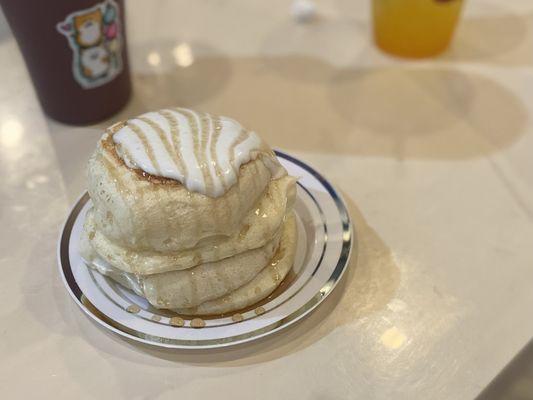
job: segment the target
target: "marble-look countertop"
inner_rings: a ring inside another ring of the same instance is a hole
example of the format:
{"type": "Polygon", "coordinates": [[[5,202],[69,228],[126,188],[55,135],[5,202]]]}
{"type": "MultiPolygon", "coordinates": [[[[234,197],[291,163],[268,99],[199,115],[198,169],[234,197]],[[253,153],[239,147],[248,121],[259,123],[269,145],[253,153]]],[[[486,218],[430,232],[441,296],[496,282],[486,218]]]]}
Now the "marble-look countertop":
{"type": "MultiPolygon", "coordinates": [[[[131,343],[101,329],[80,312],[63,287],[56,264],[56,240],[70,206],[84,189],[84,166],[103,128],[113,120],[88,127],[70,127],[49,120],[42,114],[18,48],[4,20],[0,24],[0,255],[0,383],[3,398],[78,399],[100,398],[156,399],[474,399],[533,336],[533,3],[529,0],[469,0],[452,49],[437,59],[415,62],[386,57],[371,44],[368,1],[317,0],[318,19],[305,25],[294,22],[290,14],[290,1],[157,1],[128,1],[127,20],[135,93],[129,105],[115,119],[174,104],[231,116],[259,132],[270,143],[314,165],[340,189],[345,197],[360,240],[358,258],[331,297],[311,316],[290,329],[266,339],[232,348],[202,352],[164,351],[131,343]]],[[[531,380],[517,389],[532,392],[531,380]]]]}

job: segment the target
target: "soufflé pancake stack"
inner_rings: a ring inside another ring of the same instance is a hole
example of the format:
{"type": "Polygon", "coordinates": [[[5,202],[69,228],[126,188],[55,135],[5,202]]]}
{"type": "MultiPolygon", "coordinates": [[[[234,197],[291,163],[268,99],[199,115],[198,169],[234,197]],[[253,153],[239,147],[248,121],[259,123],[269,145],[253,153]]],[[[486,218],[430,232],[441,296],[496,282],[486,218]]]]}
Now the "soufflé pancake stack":
{"type": "Polygon", "coordinates": [[[88,189],[93,206],[87,214],[82,239],[82,254],[89,266],[143,296],[153,307],[173,310],[184,315],[209,315],[227,313],[252,305],[272,293],[292,267],[296,242],[296,228],[292,208],[295,197],[295,181],[280,164],[272,151],[254,132],[246,130],[237,122],[229,118],[185,109],[166,109],[148,113],[110,127],[101,138],[88,166],[88,189]]]}

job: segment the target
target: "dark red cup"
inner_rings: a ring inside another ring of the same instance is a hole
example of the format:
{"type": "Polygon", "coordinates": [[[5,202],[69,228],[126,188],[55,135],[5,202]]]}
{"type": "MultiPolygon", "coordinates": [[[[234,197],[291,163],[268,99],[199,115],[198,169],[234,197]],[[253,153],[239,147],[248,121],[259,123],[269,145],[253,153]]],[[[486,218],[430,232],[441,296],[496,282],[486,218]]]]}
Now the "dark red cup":
{"type": "Polygon", "coordinates": [[[131,88],[125,30],[125,12],[123,0],[55,0],[51,1],[35,0],[0,0],[3,11],[21,50],[44,112],[52,118],[65,123],[76,124],[86,124],[105,119],[120,110],[127,102],[131,93],[131,88]]]}

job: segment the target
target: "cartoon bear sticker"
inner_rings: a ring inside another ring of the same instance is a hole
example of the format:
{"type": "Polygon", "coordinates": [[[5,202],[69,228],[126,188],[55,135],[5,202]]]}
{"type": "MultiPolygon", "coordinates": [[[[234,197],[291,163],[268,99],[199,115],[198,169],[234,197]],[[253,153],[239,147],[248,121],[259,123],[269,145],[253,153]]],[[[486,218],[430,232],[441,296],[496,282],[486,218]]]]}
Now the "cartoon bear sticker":
{"type": "Polygon", "coordinates": [[[75,80],[85,89],[95,88],[109,82],[121,72],[123,65],[121,52],[122,48],[122,41],[120,30],[119,9],[117,4],[112,0],[107,0],[90,8],[71,13],[61,22],[56,25],[58,32],[67,38],[69,45],[73,52],[72,70],[75,80]]]}

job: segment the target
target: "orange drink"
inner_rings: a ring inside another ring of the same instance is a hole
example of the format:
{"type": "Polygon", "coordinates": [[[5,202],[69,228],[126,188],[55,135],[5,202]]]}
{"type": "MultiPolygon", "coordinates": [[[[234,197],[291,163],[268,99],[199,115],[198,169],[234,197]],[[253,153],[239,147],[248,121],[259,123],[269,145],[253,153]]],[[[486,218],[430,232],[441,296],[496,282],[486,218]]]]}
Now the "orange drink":
{"type": "Polygon", "coordinates": [[[462,6],[463,0],[373,0],[374,39],[376,43],[382,50],[395,55],[407,57],[418,58],[433,56],[445,50],[450,43],[462,6]]]}

